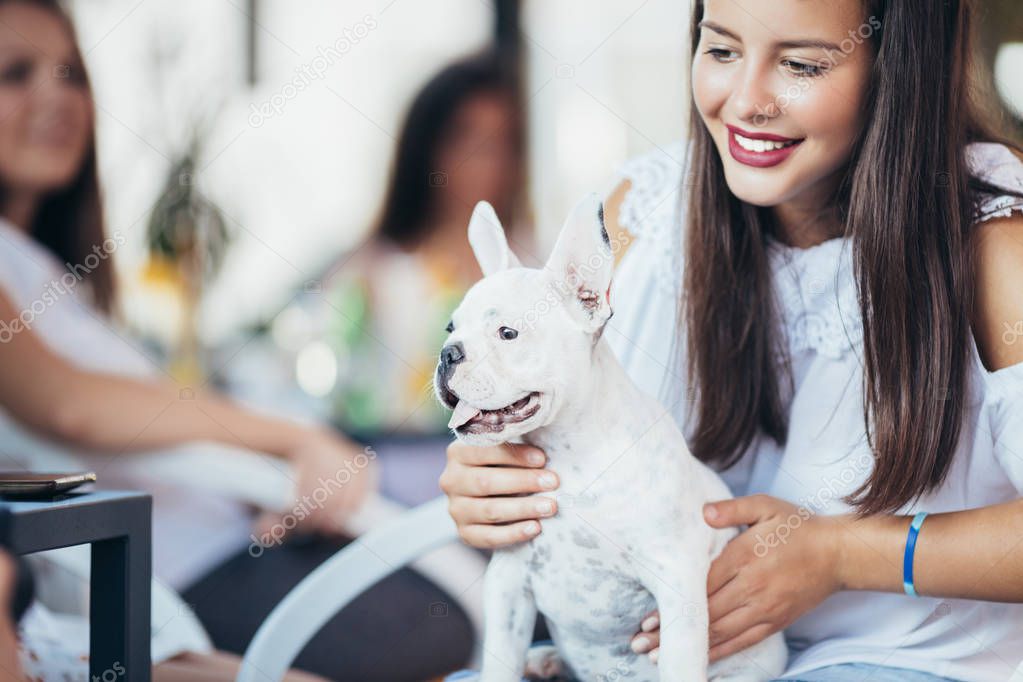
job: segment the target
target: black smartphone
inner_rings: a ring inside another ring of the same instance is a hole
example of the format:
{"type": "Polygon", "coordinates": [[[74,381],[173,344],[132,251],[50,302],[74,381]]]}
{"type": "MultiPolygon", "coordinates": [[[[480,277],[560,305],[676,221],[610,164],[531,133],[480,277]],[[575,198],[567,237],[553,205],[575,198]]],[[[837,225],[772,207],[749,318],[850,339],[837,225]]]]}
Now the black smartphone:
{"type": "Polygon", "coordinates": [[[43,497],[52,496],[69,491],[83,484],[96,481],[96,474],[92,472],[70,473],[40,473],[18,472],[0,472],[0,495],[7,497],[43,497]]]}

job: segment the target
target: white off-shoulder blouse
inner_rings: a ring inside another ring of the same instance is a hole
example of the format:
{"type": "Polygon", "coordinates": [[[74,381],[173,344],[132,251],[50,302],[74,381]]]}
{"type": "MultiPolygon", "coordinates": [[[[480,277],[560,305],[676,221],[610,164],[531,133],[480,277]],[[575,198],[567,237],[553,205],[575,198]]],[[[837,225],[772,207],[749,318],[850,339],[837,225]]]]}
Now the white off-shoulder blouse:
{"type": "MultiPolygon", "coordinates": [[[[760,432],[739,463],[723,475],[735,495],[766,493],[826,515],[850,511],[842,499],[868,477],[873,463],[863,422],[862,327],[852,267],[850,239],[837,238],[803,250],[771,240],[768,252],[793,370],[794,392],[784,397],[789,411],[789,436],[783,448],[760,432]]],[[[1005,682],[1023,659],[1023,606],[873,592],[844,592],[833,595],[786,630],[791,656],[787,674],[798,674],[827,665],[856,662],[905,667],[970,682],[1005,682]]],[[[615,312],[605,335],[634,380],[649,394],[659,397],[688,436],[683,333],[676,314],[682,278],[681,236],[685,209],[681,189],[688,174],[684,143],[651,152],[620,167],[618,176],[631,182],[620,211],[620,223],[634,238],[616,273],[612,293],[615,312]]],[[[940,488],[899,512],[964,510],[1018,499],[1023,493],[1023,363],[989,373],[972,342],[971,386],[960,443],[948,478],[940,488]]],[[[1023,163],[1003,145],[977,142],[967,149],[972,171],[997,185],[1023,191],[1023,163]]],[[[978,222],[1023,211],[1023,199],[1000,195],[983,203],[978,222]]],[[[1004,334],[1023,342],[1023,330],[1008,324],[1004,334]]],[[[919,400],[937,400],[941,396],[919,396],[919,400]]],[[[919,542],[927,542],[925,525],[919,542]]]]}

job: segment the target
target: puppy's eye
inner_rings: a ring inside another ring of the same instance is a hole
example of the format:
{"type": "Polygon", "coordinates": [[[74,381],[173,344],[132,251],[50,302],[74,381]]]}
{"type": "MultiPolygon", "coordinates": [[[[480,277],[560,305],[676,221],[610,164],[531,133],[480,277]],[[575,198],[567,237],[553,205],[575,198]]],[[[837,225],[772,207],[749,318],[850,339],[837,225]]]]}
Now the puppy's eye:
{"type": "Polygon", "coordinates": [[[504,340],[512,340],[516,338],[518,334],[517,330],[505,326],[501,326],[498,331],[500,338],[504,340]]]}
{"type": "Polygon", "coordinates": [[[445,328],[446,332],[451,333],[455,330],[454,329],[453,321],[449,321],[449,322],[445,328]]]}

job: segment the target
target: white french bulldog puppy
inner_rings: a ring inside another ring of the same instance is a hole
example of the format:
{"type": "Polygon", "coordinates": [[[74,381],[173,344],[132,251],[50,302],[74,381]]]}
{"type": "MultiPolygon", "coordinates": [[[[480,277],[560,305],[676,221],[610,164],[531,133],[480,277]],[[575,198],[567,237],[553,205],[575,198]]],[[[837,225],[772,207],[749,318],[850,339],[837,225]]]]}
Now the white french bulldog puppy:
{"type": "Polygon", "coordinates": [[[610,286],[614,261],[597,196],[590,195],[573,210],[544,269],[523,268],[509,248],[493,208],[484,201],[477,205],[469,226],[469,239],[484,275],[455,310],[435,377],[436,395],[454,411],[449,425],[460,441],[477,446],[523,441],[543,449],[560,478],[558,514],[543,521],[543,531],[532,540],[494,553],[485,577],[485,632],[481,682],[519,682],[524,673],[537,610],[545,615],[557,653],[541,661],[543,675],[562,675],[570,679],[687,682],[723,681],[760,682],[782,674],[788,653],[780,633],[708,667],[707,573],[709,565],[738,530],[709,528],[701,516],[703,503],[730,497],[730,491],[716,473],[692,456],[672,416],[633,384],[601,335],[611,315],[610,286]],[[629,645],[643,616],[655,607],[660,610],[661,640],[658,663],[632,652],[629,645]]]}

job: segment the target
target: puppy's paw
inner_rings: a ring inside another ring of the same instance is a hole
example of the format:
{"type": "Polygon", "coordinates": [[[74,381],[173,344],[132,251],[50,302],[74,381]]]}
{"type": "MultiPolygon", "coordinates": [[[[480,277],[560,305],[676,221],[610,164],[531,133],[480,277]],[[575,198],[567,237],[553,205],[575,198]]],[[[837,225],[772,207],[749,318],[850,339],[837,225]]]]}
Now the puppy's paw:
{"type": "Polygon", "coordinates": [[[555,646],[551,645],[534,645],[528,650],[525,671],[526,678],[532,680],[545,680],[561,676],[564,672],[564,666],[555,646]]]}

